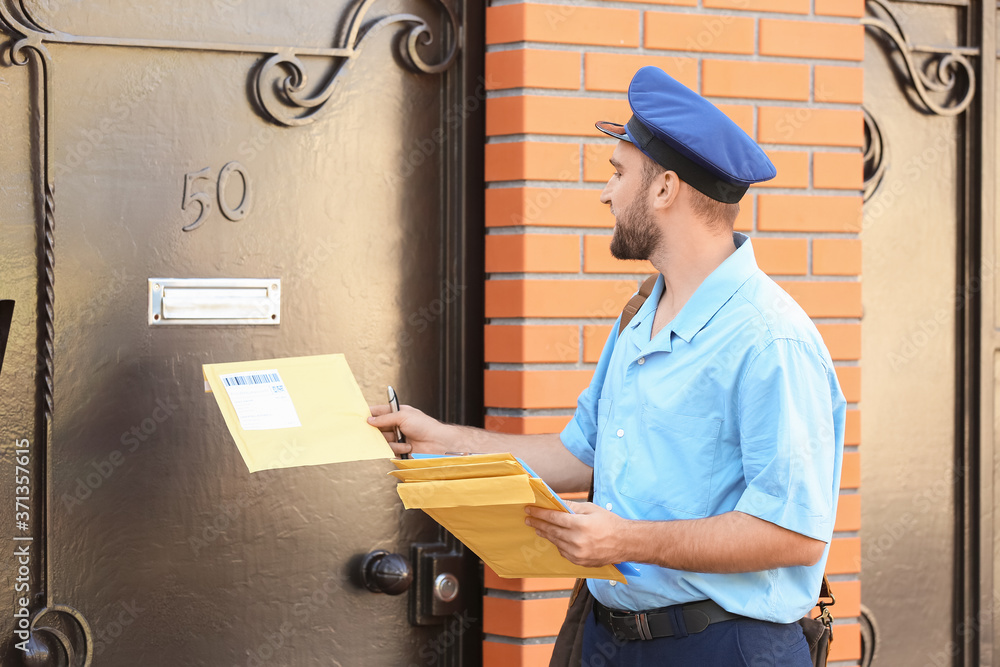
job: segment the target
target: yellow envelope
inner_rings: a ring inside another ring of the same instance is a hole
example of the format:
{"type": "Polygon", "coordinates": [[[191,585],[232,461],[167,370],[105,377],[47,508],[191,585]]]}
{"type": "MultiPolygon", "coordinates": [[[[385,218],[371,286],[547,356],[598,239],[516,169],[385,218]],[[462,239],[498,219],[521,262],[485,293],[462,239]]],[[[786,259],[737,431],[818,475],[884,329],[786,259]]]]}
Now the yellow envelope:
{"type": "MultiPolygon", "coordinates": [[[[418,481],[496,477],[526,474],[524,469],[515,460],[475,463],[465,465],[449,465],[438,467],[427,467],[395,470],[388,473],[402,481],[418,481]]],[[[404,463],[410,460],[403,460],[399,463],[404,463]]]]}
{"type": "Polygon", "coordinates": [[[214,395],[225,421],[250,472],[271,469],[370,459],[392,459],[395,455],[379,430],[366,422],[371,413],[343,354],[325,355],[203,365],[206,390],[214,395]]]}
{"type": "Polygon", "coordinates": [[[551,542],[536,535],[534,530],[525,524],[524,506],[531,505],[564,512],[569,512],[543,480],[530,474],[510,453],[467,456],[400,460],[392,461],[400,470],[389,473],[402,479],[396,488],[406,508],[421,508],[474,552],[501,577],[511,578],[538,577],[577,577],[607,579],[628,583],[620,571],[612,565],[594,568],[575,565],[563,557],[551,542]],[[482,476],[485,470],[496,470],[494,476],[482,476]]]}

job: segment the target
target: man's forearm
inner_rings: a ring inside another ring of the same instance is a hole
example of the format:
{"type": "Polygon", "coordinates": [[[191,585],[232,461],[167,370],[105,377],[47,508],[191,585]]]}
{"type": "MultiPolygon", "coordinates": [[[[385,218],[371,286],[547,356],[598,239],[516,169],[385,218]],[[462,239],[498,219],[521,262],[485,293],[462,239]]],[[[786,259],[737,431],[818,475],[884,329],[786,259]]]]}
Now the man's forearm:
{"type": "Polygon", "coordinates": [[[759,571],[782,567],[813,565],[822,555],[825,543],[785,529],[753,516],[734,511],[703,519],[654,522],[648,521],[626,521],[621,543],[623,560],[653,564],[684,571],[715,573],[730,573],[759,571]]]}
{"type": "Polygon", "coordinates": [[[522,459],[558,493],[587,491],[593,470],[583,463],[565,448],[557,434],[520,435],[497,433],[471,427],[452,425],[443,425],[449,430],[443,439],[451,443],[454,448],[448,451],[479,453],[509,452],[522,459]]]}

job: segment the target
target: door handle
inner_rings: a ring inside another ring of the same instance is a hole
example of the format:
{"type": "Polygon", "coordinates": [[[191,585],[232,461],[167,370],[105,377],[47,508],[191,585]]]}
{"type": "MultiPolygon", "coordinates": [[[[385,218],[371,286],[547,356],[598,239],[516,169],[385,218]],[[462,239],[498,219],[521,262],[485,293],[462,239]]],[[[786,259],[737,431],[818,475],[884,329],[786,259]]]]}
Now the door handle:
{"type": "Polygon", "coordinates": [[[367,589],[376,593],[384,593],[388,595],[400,595],[408,590],[413,580],[413,574],[409,561],[401,555],[382,550],[376,550],[369,553],[362,559],[360,567],[362,581],[367,589]]]}

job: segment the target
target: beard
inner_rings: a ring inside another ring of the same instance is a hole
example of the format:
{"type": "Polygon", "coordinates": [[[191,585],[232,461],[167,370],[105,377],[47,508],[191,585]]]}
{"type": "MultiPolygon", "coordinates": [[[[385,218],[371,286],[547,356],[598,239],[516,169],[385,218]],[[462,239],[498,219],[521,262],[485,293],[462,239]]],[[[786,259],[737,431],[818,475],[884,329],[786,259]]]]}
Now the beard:
{"type": "Polygon", "coordinates": [[[648,198],[640,194],[622,210],[620,215],[616,215],[616,223],[610,245],[610,252],[615,258],[623,260],[648,260],[661,239],[661,231],[653,221],[648,198]]]}

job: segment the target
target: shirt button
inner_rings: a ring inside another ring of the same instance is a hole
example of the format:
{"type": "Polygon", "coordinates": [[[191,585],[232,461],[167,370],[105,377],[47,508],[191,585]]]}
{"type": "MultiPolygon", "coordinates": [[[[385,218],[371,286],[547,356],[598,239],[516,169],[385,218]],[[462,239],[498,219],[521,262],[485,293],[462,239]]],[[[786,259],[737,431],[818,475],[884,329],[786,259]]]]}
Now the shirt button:
{"type": "Polygon", "coordinates": [[[606,509],[609,511],[613,510],[612,509],[612,503],[610,502],[609,501],[606,505],[606,509]]]}
{"type": "Polygon", "coordinates": [[[643,358],[645,357],[642,357],[637,360],[637,363],[640,365],[644,364],[645,359],[643,358]]]}
{"type": "Polygon", "coordinates": [[[621,438],[622,437],[624,436],[624,430],[622,429],[618,429],[616,433],[617,437],[621,438]]]}
{"type": "Polygon", "coordinates": [[[618,582],[613,580],[609,582],[611,586],[615,586],[617,583],[618,582]]]}

